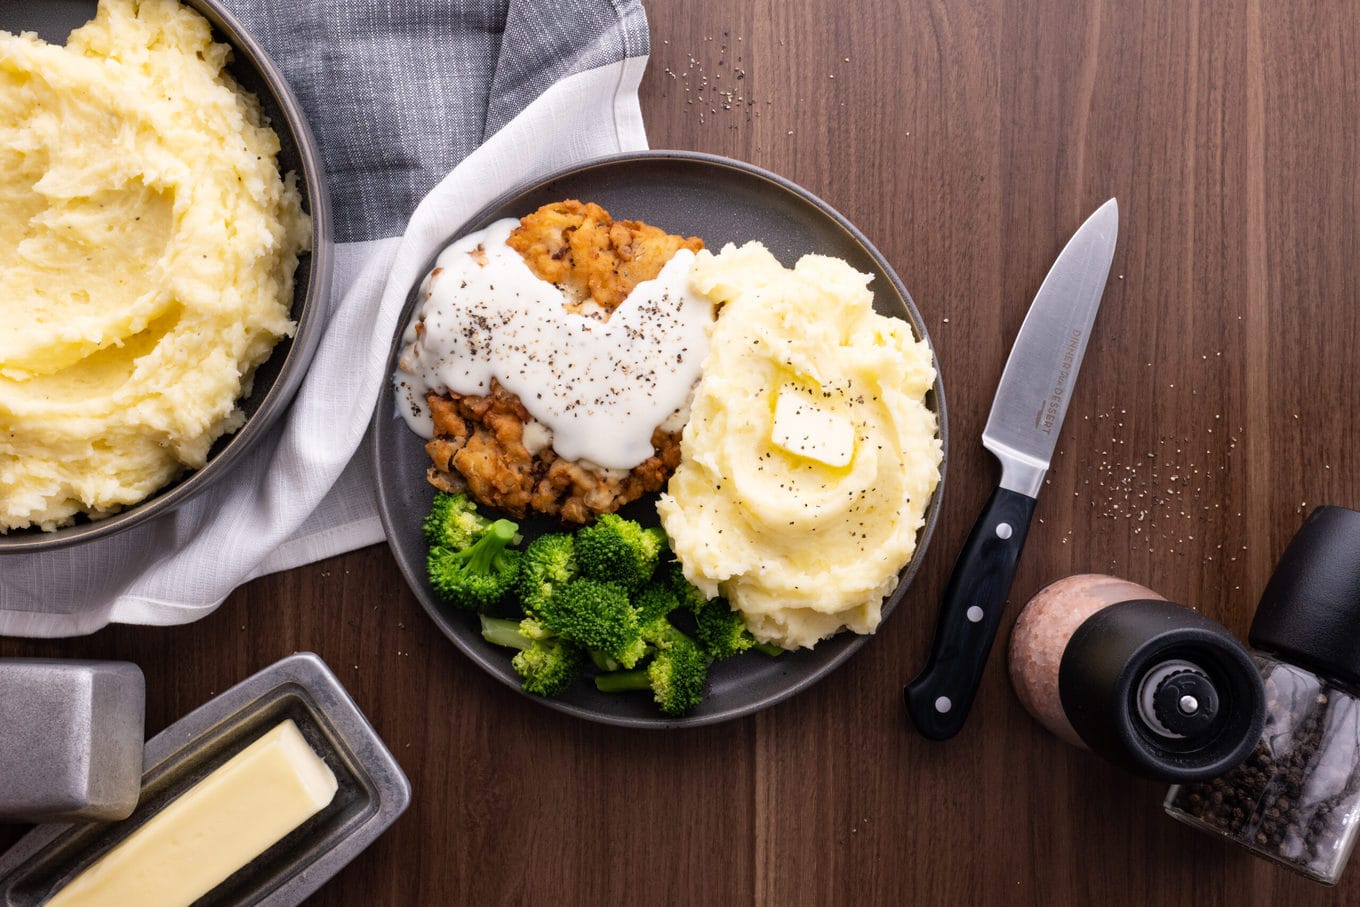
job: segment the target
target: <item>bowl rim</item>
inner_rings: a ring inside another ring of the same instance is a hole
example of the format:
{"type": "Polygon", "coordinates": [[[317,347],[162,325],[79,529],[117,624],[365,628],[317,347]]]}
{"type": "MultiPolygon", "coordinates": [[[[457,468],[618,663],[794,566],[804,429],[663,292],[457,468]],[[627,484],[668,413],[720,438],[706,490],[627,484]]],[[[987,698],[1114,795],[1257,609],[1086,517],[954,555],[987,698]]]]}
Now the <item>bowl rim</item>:
{"type": "Polygon", "coordinates": [[[31,527],[0,533],[0,556],[56,550],[101,539],[169,513],[195,497],[242,459],[291,403],[309,366],[324,328],[323,312],[329,304],[333,268],[332,217],[324,164],[306,116],[281,71],[239,21],[219,0],[182,0],[212,25],[215,39],[230,46],[239,61],[257,70],[283,113],[285,122],[269,124],[276,131],[289,130],[299,154],[310,210],[312,243],[307,271],[307,288],[281,368],[253,414],[206,463],[170,486],[111,515],[46,532],[31,527]]]}
{"type": "MultiPolygon", "coordinates": [[[[448,234],[440,249],[516,197],[550,183],[595,168],[650,161],[682,161],[735,170],[764,181],[811,204],[842,229],[882,268],[906,307],[912,327],[929,348],[936,373],[931,389],[935,396],[938,438],[941,442],[940,478],[928,504],[911,561],[902,568],[897,585],[884,601],[883,621],[889,616],[913,584],[936,527],[943,502],[949,451],[947,410],[941,371],[933,342],[915,302],[887,259],[852,222],[821,198],[788,179],[756,165],[719,155],[683,150],[651,149],[598,156],[522,181],[483,206],[448,234]]],[[[418,582],[411,580],[401,559],[394,554],[400,572],[422,609],[452,644],[495,680],[550,709],[600,724],[660,730],[711,725],[747,716],[799,694],[836,670],[872,638],[872,634],[855,636],[827,661],[786,686],[764,697],[701,715],[670,719],[658,715],[652,718],[605,714],[558,698],[533,696],[496,668],[490,655],[450,629],[446,617],[429,603],[418,582]]],[[[381,446],[375,442],[370,453],[381,519],[390,548],[394,532],[381,446]]],[[[385,365],[385,375],[390,376],[420,282],[410,289],[385,365]]],[[[369,431],[376,438],[379,422],[391,414],[381,402],[375,409],[369,431]]]]}

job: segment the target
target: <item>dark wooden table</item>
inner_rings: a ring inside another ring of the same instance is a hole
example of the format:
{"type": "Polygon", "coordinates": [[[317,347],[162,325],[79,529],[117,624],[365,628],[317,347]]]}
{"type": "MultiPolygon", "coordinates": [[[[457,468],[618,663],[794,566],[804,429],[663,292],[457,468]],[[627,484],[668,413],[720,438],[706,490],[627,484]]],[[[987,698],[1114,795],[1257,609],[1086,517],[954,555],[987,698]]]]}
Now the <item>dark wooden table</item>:
{"type": "MultiPolygon", "coordinates": [[[[1343,0],[1116,3],[1075,0],[860,0],[655,0],[649,3],[654,47],[641,98],[653,146],[704,150],[746,159],[798,181],[853,219],[893,262],[929,324],[946,384],[953,440],[943,514],[911,595],[856,657],[812,690],[749,719],[685,733],[643,733],[596,726],[552,712],[490,680],[435,630],[406,589],[387,549],[379,546],[247,585],[201,623],[173,630],[113,628],[84,640],[0,643],[0,653],[128,658],[144,667],[151,733],[240,679],[295,650],[314,650],[335,668],[405,767],[416,793],[411,811],[314,898],[317,904],[589,903],[1360,904],[1360,868],[1331,891],[1180,826],[1161,813],[1162,786],[1136,780],[1046,735],[1017,705],[998,646],[969,726],[950,744],[926,743],[905,727],[900,687],[923,663],[945,577],[996,473],[977,441],[1009,346],[1037,286],[1068,235],[1102,200],[1120,198],[1120,243],[1100,318],[1012,595],[1012,613],[1046,582],[1079,571],[1115,572],[1198,608],[1243,635],[1276,558],[1305,514],[1320,502],[1360,507],[1360,351],[1360,134],[1360,16],[1343,0]]],[[[0,827],[0,848],[22,830],[0,827]]]]}

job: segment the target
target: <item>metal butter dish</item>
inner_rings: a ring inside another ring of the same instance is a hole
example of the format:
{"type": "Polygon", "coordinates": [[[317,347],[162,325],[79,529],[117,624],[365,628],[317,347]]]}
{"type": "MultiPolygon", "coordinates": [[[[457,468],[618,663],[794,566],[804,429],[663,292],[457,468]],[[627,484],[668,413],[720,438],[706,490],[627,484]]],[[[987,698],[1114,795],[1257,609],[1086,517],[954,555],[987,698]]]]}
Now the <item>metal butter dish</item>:
{"type": "Polygon", "coordinates": [[[111,823],[41,825],[0,858],[0,907],[28,907],[39,904],[140,827],[142,823],[278,723],[292,718],[308,743],[337,777],[338,790],[331,804],[197,901],[197,905],[240,904],[282,906],[300,904],[382,833],[410,805],[410,785],[398,764],[336,677],[315,654],[300,653],[281,660],[201,706],[150,740],[145,747],[140,805],[127,821],[111,823]]]}

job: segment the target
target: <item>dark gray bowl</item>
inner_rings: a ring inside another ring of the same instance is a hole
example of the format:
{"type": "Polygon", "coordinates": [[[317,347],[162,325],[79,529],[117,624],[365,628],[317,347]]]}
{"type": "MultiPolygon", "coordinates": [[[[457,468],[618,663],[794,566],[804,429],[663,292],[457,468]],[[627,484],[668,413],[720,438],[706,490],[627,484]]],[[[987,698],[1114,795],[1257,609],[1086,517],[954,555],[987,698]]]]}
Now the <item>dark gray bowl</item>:
{"type": "MultiPolygon", "coordinates": [[[[791,182],[743,162],[691,152],[655,151],[611,156],[574,167],[513,191],[487,207],[450,235],[450,240],[504,217],[520,217],[543,204],[569,197],[598,202],[616,218],[640,219],[673,232],[699,236],[714,250],[728,242],[761,241],[787,266],[809,251],[838,256],[874,278],[876,311],[910,321],[917,335],[929,343],[927,330],[907,292],[884,258],[852,224],[828,205],[791,182]]],[[[610,724],[639,727],[678,727],[710,724],[749,714],[799,692],[824,677],[869,640],[867,636],[844,633],[809,649],[772,658],[753,652],[713,665],[707,698],[695,711],[678,721],[661,717],[647,694],[603,694],[582,680],[561,697],[537,700],[563,712],[610,724]]],[[[430,588],[425,571],[426,546],[419,526],[434,493],[424,478],[428,462],[421,439],[406,428],[390,390],[383,393],[374,416],[374,468],[385,531],[400,568],[425,610],[456,646],[496,678],[519,691],[521,682],[510,665],[510,651],[484,642],[475,615],[443,605],[430,588]]],[[[944,484],[944,475],[929,506],[913,560],[902,570],[898,586],[883,606],[885,619],[906,593],[935,527],[944,484]]],[[[658,525],[652,495],[624,508],[622,514],[650,525],[658,525]]],[[[938,376],[927,402],[939,416],[940,436],[947,450],[945,398],[938,376]]],[[[554,519],[534,518],[519,521],[526,539],[562,528],[554,519]]],[[[417,306],[414,286],[389,357],[388,372],[393,372],[403,330],[417,306]]]]}
{"type": "MultiPolygon", "coordinates": [[[[213,447],[204,468],[188,473],[139,503],[101,520],[78,519],[77,523],[50,533],[32,529],[0,533],[0,554],[55,549],[104,537],[167,513],[227,474],[288,406],[303,379],[324,326],[324,311],[329,295],[332,263],[330,206],[321,159],[301,109],[278,69],[235,19],[217,0],[182,0],[213,24],[216,40],[234,48],[234,59],[227,69],[244,88],[257,96],[281,143],[278,162],[283,172],[298,172],[303,207],[312,217],[312,251],[299,257],[291,316],[298,325],[294,337],[281,340],[255,374],[251,394],[239,402],[248,420],[238,432],[221,437],[213,447]]],[[[0,3],[0,28],[11,32],[34,31],[50,42],[63,42],[72,29],[93,18],[97,4],[94,0],[46,0],[36,3],[0,3]]]]}

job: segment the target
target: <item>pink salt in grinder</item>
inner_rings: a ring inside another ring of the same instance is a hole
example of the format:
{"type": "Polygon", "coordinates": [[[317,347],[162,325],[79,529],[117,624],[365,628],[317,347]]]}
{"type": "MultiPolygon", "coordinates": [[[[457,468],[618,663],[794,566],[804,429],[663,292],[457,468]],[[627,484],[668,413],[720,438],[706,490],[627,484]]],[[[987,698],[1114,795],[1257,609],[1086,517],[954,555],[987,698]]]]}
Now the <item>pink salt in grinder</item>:
{"type": "Polygon", "coordinates": [[[1219,624],[1140,585],[1105,575],[1076,575],[1048,585],[1029,602],[1016,623],[1010,642],[1010,671],[1015,690],[1024,707],[1053,734],[1144,777],[1162,781],[1203,780],[1221,775],[1243,762],[1259,738],[1264,720],[1264,696],[1261,678],[1246,648],[1219,624]]]}

